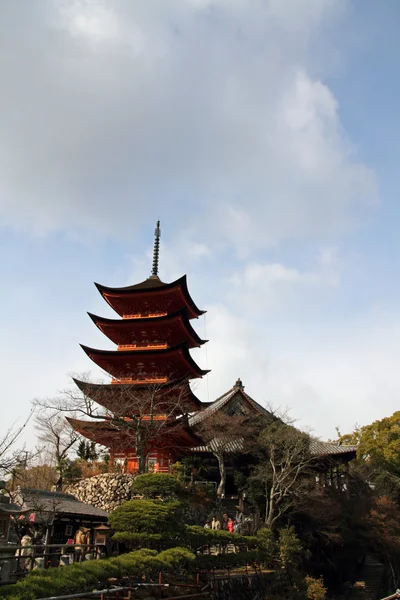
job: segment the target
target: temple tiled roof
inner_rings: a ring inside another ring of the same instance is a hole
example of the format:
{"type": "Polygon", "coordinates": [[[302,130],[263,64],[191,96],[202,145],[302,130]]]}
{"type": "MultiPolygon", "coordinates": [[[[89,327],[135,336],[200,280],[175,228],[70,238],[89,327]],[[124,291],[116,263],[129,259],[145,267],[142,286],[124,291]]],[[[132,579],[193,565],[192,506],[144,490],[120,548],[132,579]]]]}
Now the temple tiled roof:
{"type": "Polygon", "coordinates": [[[64,493],[47,491],[25,488],[20,491],[20,501],[24,510],[34,512],[38,510],[53,512],[59,514],[71,515],[100,518],[105,519],[108,517],[108,513],[101,509],[77,500],[73,495],[64,493]]]}
{"type": "Polygon", "coordinates": [[[357,445],[347,445],[341,444],[337,442],[324,442],[319,440],[313,439],[310,444],[310,450],[313,455],[319,456],[338,455],[350,453],[355,453],[357,450],[357,445]]]}
{"type": "MultiPolygon", "coordinates": [[[[324,457],[356,453],[357,449],[357,445],[341,445],[335,442],[324,442],[317,440],[311,440],[310,445],[310,454],[316,457],[324,457]]],[[[241,438],[238,438],[223,442],[225,452],[229,454],[231,453],[240,452],[243,448],[243,441],[241,438]]],[[[218,450],[218,448],[221,444],[217,439],[213,439],[206,445],[196,447],[192,449],[194,451],[204,453],[212,452],[214,450],[218,450]]]]}
{"type": "Polygon", "coordinates": [[[222,409],[237,393],[240,393],[251,406],[264,416],[272,418],[272,414],[248,395],[244,390],[241,384],[236,384],[227,392],[218,398],[203,410],[192,415],[189,419],[189,425],[192,426],[199,424],[212,415],[217,411],[222,409]]]}

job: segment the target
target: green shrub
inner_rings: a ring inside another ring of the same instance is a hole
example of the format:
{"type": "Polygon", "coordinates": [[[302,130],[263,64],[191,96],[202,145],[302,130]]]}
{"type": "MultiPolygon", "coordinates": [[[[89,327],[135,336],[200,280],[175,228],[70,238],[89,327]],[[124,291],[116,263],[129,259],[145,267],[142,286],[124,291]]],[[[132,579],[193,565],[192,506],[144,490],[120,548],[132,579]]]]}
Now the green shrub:
{"type": "Polygon", "coordinates": [[[165,566],[162,570],[173,570],[179,568],[183,568],[188,569],[193,565],[196,558],[194,554],[187,549],[179,547],[175,547],[161,552],[158,556],[159,560],[161,560],[165,566]]]}
{"type": "Polygon", "coordinates": [[[195,549],[205,545],[212,545],[217,544],[223,547],[232,544],[248,549],[257,548],[259,545],[259,541],[257,537],[253,536],[243,536],[236,534],[230,533],[224,530],[216,530],[208,529],[198,526],[185,526],[185,539],[190,548],[195,549]]]}
{"type": "Polygon", "coordinates": [[[279,547],[279,555],[283,567],[289,570],[295,570],[300,567],[302,559],[303,549],[300,541],[295,532],[294,528],[290,526],[279,531],[278,543],[279,547]]]}
{"type": "Polygon", "coordinates": [[[325,600],[326,596],[327,589],[325,588],[324,583],[322,577],[318,579],[314,578],[310,576],[305,577],[306,590],[306,594],[307,600],[325,600]]]}
{"type": "Polygon", "coordinates": [[[157,534],[171,534],[173,538],[183,528],[179,517],[182,509],[181,503],[177,501],[169,502],[163,502],[151,500],[131,500],[116,508],[109,516],[109,522],[114,531],[121,532],[157,534]]]}
{"type": "Polygon", "coordinates": [[[251,551],[228,554],[210,555],[196,555],[196,566],[201,569],[209,569],[211,570],[217,568],[219,569],[237,567],[248,565],[264,563],[267,557],[261,552],[256,550],[251,550],[251,551]]]}
{"type": "Polygon", "coordinates": [[[113,540],[118,542],[123,543],[129,548],[133,549],[148,548],[159,548],[166,538],[159,534],[138,533],[134,533],[121,531],[114,534],[113,540]]]}
{"type": "Polygon", "coordinates": [[[169,499],[173,498],[184,492],[184,489],[181,483],[177,478],[170,474],[154,473],[146,473],[137,476],[134,480],[131,487],[133,493],[142,495],[146,499],[154,499],[158,497],[169,499]]]}
{"type": "Polygon", "coordinates": [[[34,600],[45,597],[90,590],[96,588],[107,585],[108,579],[113,578],[119,579],[126,578],[137,580],[145,579],[150,581],[157,576],[158,572],[168,570],[172,571],[184,568],[195,561],[195,556],[184,548],[175,548],[158,554],[155,550],[145,549],[109,559],[79,563],[70,566],[54,568],[43,571],[32,572],[15,585],[0,588],[0,597],[10,600],[34,600]]]}

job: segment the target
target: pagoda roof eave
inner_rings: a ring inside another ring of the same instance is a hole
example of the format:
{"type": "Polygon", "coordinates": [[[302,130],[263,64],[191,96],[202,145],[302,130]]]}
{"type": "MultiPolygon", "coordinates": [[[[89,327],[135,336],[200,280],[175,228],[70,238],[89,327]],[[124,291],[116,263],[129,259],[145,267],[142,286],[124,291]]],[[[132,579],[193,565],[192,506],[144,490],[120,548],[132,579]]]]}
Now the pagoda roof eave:
{"type": "Polygon", "coordinates": [[[164,283],[157,277],[151,277],[137,284],[135,284],[130,286],[111,288],[98,283],[94,283],[99,292],[102,296],[111,295],[117,296],[124,295],[134,295],[141,294],[144,292],[151,292],[155,293],[169,290],[180,286],[193,313],[198,317],[205,313],[206,311],[199,309],[193,300],[189,292],[187,284],[187,279],[186,275],[184,275],[171,283],[164,283]]]}
{"type": "Polygon", "coordinates": [[[149,318],[147,317],[127,319],[114,319],[102,317],[89,312],[87,313],[94,323],[100,329],[99,324],[106,324],[128,329],[133,324],[138,326],[142,325],[159,324],[167,323],[175,318],[181,318],[189,334],[199,346],[208,342],[208,340],[201,339],[200,337],[192,326],[189,319],[186,307],[181,309],[169,314],[149,318]]]}
{"type": "MultiPolygon", "coordinates": [[[[107,419],[101,420],[82,420],[70,417],[66,417],[66,419],[73,429],[88,439],[105,446],[112,447],[118,445],[108,436],[114,436],[114,441],[117,441],[121,436],[125,437],[124,435],[125,431],[114,427],[107,419]],[[102,441],[96,441],[103,434],[107,437],[102,441]]],[[[186,425],[182,425],[182,429],[180,429],[179,433],[184,433],[190,439],[190,443],[193,444],[193,440],[197,444],[203,443],[202,442],[201,438],[186,425]]],[[[127,440],[126,447],[130,445],[127,440]]],[[[133,443],[133,439],[132,437],[131,443],[133,443]]]]}
{"type": "Polygon", "coordinates": [[[81,347],[88,356],[93,360],[91,354],[106,357],[118,357],[119,359],[124,357],[131,357],[135,358],[140,357],[149,357],[153,356],[158,359],[162,355],[166,356],[181,352],[187,362],[191,368],[200,378],[210,372],[210,370],[205,370],[200,368],[191,356],[186,343],[182,343],[172,347],[153,350],[155,349],[131,350],[104,350],[92,348],[82,344],[80,344],[81,347]]]}
{"type": "MultiPolygon", "coordinates": [[[[135,391],[145,390],[148,389],[148,384],[114,384],[110,383],[108,384],[94,383],[80,380],[76,378],[72,378],[75,384],[83,394],[90,398],[92,394],[99,404],[99,395],[101,391],[113,393],[117,392],[131,385],[133,386],[135,391]]],[[[167,396],[169,390],[173,391],[180,387],[187,389],[187,399],[195,405],[199,407],[199,411],[203,407],[203,403],[199,399],[193,392],[190,386],[188,379],[185,380],[160,384],[160,391],[167,396]]]]}

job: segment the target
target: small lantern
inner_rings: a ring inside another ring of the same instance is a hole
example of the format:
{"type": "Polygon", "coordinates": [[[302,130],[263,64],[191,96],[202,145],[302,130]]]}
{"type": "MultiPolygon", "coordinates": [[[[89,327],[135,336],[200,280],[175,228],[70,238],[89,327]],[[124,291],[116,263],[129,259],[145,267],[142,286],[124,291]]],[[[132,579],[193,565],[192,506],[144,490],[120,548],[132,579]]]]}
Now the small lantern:
{"type": "Polygon", "coordinates": [[[110,531],[110,527],[109,527],[105,525],[100,525],[94,529],[94,544],[97,545],[106,545],[109,539],[110,531]]]}

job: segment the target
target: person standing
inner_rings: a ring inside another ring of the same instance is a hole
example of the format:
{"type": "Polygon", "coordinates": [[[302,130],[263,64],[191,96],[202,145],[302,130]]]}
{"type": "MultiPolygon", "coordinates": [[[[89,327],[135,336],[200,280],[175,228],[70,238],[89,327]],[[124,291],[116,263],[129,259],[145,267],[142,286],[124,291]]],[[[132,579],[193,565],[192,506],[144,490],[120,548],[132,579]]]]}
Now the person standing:
{"type": "Polygon", "coordinates": [[[211,529],[215,530],[219,530],[221,529],[221,525],[219,520],[214,516],[212,520],[211,527],[211,529]]]}
{"type": "Polygon", "coordinates": [[[230,517],[227,522],[227,529],[229,533],[233,533],[234,528],[234,524],[232,519],[230,517]]]}

